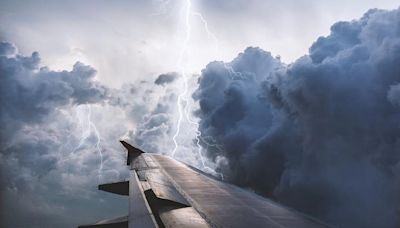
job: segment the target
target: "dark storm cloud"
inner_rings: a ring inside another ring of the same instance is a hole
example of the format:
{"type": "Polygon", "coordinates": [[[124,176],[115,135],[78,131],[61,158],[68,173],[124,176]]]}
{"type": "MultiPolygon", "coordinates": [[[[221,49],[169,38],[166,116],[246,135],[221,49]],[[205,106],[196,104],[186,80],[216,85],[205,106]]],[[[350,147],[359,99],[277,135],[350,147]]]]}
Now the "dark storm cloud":
{"type": "Polygon", "coordinates": [[[270,109],[270,105],[266,104],[259,96],[262,88],[260,85],[261,81],[273,70],[283,65],[269,53],[257,48],[248,48],[228,65],[221,62],[212,62],[203,70],[199,83],[199,88],[193,96],[199,102],[201,109],[198,114],[201,118],[200,125],[200,129],[204,137],[203,143],[208,144],[214,144],[206,140],[210,136],[224,146],[225,150],[219,152],[219,147],[209,147],[209,154],[215,158],[220,155],[222,155],[228,158],[231,170],[230,175],[237,176],[242,174],[240,160],[243,153],[272,126],[272,115],[270,109]],[[210,151],[215,150],[214,153],[210,151]]]}
{"type": "Polygon", "coordinates": [[[13,131],[18,130],[18,125],[24,123],[32,123],[39,122],[55,109],[67,105],[76,104],[97,103],[104,99],[106,95],[106,88],[100,85],[92,80],[96,72],[93,68],[78,62],[74,65],[72,71],[52,71],[45,67],[40,68],[40,58],[38,53],[34,52],[31,56],[25,57],[16,53],[16,48],[9,43],[3,42],[0,45],[0,71],[1,75],[0,82],[0,104],[2,108],[0,115],[0,121],[3,128],[1,132],[9,134],[13,131]]]}
{"type": "Polygon", "coordinates": [[[5,42],[0,42],[0,56],[4,56],[13,55],[16,53],[16,49],[11,43],[5,42]]]}
{"type": "Polygon", "coordinates": [[[92,80],[96,72],[93,68],[78,62],[74,65],[72,71],[52,71],[45,67],[40,68],[40,59],[39,55],[36,51],[30,56],[22,56],[18,54],[15,47],[11,43],[2,42],[0,45],[0,105],[2,109],[0,113],[0,123],[2,127],[0,131],[0,152],[11,156],[15,156],[22,165],[30,164],[35,161],[35,166],[32,171],[45,169],[50,170],[55,159],[46,154],[55,142],[44,140],[37,140],[37,138],[28,138],[23,144],[13,145],[13,137],[24,127],[34,124],[39,124],[48,118],[51,113],[57,109],[67,105],[76,105],[90,103],[97,103],[103,101],[106,95],[106,88],[98,84],[92,80]],[[23,152],[29,148],[30,153],[23,152]]]}
{"type": "MultiPolygon", "coordinates": [[[[41,67],[39,54],[35,52],[30,56],[21,56],[12,44],[5,42],[0,42],[0,104],[1,108],[0,117],[0,167],[1,171],[0,188],[1,205],[0,226],[11,227],[40,227],[47,226],[64,227],[76,221],[71,221],[62,213],[68,213],[54,201],[60,201],[56,195],[65,191],[65,187],[59,182],[62,176],[53,177],[57,162],[60,147],[69,135],[60,135],[68,130],[63,128],[65,119],[57,119],[57,110],[69,106],[84,104],[103,103],[106,97],[108,89],[93,80],[96,72],[92,67],[77,62],[71,71],[52,71],[45,67],[41,67]]],[[[70,169],[69,173],[72,177],[74,173],[70,169]]],[[[94,202],[87,202],[88,206],[94,202]]],[[[77,216],[77,220],[83,220],[77,216]]],[[[65,204],[68,211],[68,204],[65,204]]]]}
{"type": "Polygon", "coordinates": [[[95,80],[96,70],[89,66],[77,62],[70,71],[53,71],[41,65],[39,53],[35,52],[30,56],[22,56],[12,43],[0,42],[0,104],[2,108],[0,114],[0,198],[0,227],[72,227],[105,218],[112,217],[125,210],[126,203],[124,199],[115,199],[96,190],[96,182],[117,181],[124,176],[123,155],[115,142],[122,137],[129,137],[130,141],[146,151],[166,153],[171,150],[166,142],[170,140],[171,131],[177,96],[173,88],[177,74],[171,73],[162,75],[154,82],[141,81],[133,84],[124,84],[120,89],[112,89],[101,84],[95,80]],[[101,135],[101,149],[103,153],[103,178],[99,180],[99,164],[100,160],[94,147],[97,139],[93,133],[85,136],[87,130],[92,128],[88,123],[88,105],[93,106],[92,121],[99,119],[98,131],[106,127],[107,133],[101,135]],[[111,214],[106,210],[96,210],[100,207],[114,208],[111,214]]]}
{"type": "Polygon", "coordinates": [[[157,85],[162,85],[170,83],[176,80],[178,76],[178,74],[176,73],[169,73],[167,74],[162,74],[158,76],[154,83],[157,85]]]}
{"type": "Polygon", "coordinates": [[[329,36],[320,38],[310,47],[310,54],[299,59],[291,65],[283,66],[268,53],[257,49],[248,49],[231,63],[225,64],[217,62],[211,63],[202,71],[199,87],[194,96],[201,104],[197,115],[201,118],[200,129],[206,139],[209,135],[224,149],[208,147],[208,155],[215,159],[222,155],[227,160],[218,167],[229,175],[231,180],[241,185],[250,187],[263,194],[273,197],[281,202],[341,227],[398,227],[400,223],[400,198],[398,194],[400,187],[400,89],[400,10],[388,11],[370,10],[361,19],[349,22],[339,22],[333,25],[329,36]],[[234,69],[230,73],[228,65],[234,69]]]}

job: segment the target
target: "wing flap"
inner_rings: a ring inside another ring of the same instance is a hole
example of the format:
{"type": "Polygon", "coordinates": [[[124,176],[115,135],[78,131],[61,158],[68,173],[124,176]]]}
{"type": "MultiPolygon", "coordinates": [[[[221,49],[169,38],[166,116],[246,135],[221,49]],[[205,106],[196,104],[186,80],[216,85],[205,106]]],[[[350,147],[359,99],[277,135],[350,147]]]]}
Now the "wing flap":
{"type": "Polygon", "coordinates": [[[161,199],[172,201],[183,205],[187,207],[190,207],[190,205],[187,201],[176,189],[159,169],[151,169],[149,170],[144,170],[145,174],[145,182],[142,182],[142,186],[144,184],[148,184],[156,196],[157,197],[161,199]]]}
{"type": "Polygon", "coordinates": [[[167,211],[165,212],[161,212],[160,215],[161,219],[163,222],[165,227],[180,227],[201,228],[205,228],[209,227],[208,223],[200,216],[196,210],[191,207],[184,207],[186,208],[181,208],[167,211]]]}

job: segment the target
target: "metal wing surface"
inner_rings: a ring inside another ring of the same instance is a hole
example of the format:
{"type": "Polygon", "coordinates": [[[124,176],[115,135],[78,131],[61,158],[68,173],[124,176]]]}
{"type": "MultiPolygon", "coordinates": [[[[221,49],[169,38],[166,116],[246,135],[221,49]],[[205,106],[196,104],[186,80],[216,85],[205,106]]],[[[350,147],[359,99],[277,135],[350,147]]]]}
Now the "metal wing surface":
{"type": "Polygon", "coordinates": [[[261,196],[228,183],[223,182],[187,165],[167,156],[144,152],[123,141],[120,141],[128,151],[127,163],[130,168],[130,177],[129,181],[100,185],[98,189],[117,194],[129,196],[129,212],[127,216],[111,220],[103,220],[93,225],[79,226],[82,227],[127,227],[131,228],[166,227],[223,227],[232,228],[236,227],[295,228],[320,228],[329,226],[317,220],[288,208],[261,196]]]}

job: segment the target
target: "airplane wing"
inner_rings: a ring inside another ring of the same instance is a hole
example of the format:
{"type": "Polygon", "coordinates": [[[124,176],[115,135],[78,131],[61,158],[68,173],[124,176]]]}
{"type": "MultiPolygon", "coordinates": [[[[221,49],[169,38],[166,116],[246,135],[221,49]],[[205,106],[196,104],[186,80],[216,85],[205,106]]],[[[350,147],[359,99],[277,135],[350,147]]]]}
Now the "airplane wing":
{"type": "Polygon", "coordinates": [[[211,227],[226,227],[230,228],[239,227],[306,228],[320,228],[329,226],[308,216],[302,214],[256,194],[238,187],[218,180],[194,168],[166,156],[144,152],[121,140],[122,145],[128,150],[127,164],[130,168],[130,181],[99,185],[100,190],[122,195],[129,196],[129,211],[128,216],[109,220],[103,220],[92,225],[79,226],[81,227],[112,228],[126,227],[135,228],[192,227],[196,228],[211,227]]]}

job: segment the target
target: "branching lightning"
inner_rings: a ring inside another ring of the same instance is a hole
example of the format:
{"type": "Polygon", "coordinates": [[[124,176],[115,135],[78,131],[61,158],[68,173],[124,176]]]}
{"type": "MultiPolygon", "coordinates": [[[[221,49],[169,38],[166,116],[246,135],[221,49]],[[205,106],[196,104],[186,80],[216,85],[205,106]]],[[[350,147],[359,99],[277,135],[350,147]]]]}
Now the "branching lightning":
{"type": "Polygon", "coordinates": [[[186,113],[187,112],[183,111],[182,102],[185,102],[185,106],[187,106],[188,102],[187,101],[188,83],[188,79],[186,73],[185,68],[183,65],[183,60],[184,56],[187,51],[187,47],[190,40],[191,29],[190,18],[191,6],[191,2],[190,0],[186,0],[185,13],[184,12],[185,20],[185,37],[181,51],[178,59],[177,64],[180,70],[183,80],[184,86],[183,84],[183,89],[179,95],[178,96],[177,102],[178,110],[178,117],[177,128],[175,133],[173,137],[173,141],[175,146],[171,154],[172,157],[174,157],[176,153],[179,146],[177,141],[177,137],[179,136],[183,116],[183,112],[185,112],[185,116],[187,117],[186,113]]]}
{"type": "MultiPolygon", "coordinates": [[[[96,138],[95,147],[100,159],[100,162],[98,170],[98,179],[100,183],[102,179],[103,165],[103,155],[101,145],[101,138],[98,130],[91,117],[92,113],[91,105],[86,105],[86,110],[82,107],[78,106],[76,109],[76,114],[78,121],[78,125],[79,127],[82,131],[78,145],[74,147],[74,148],[70,154],[72,155],[76,153],[88,140],[89,136],[93,136],[96,138]]],[[[60,160],[63,162],[70,159],[70,157],[60,160]]]]}
{"type": "Polygon", "coordinates": [[[96,138],[96,148],[100,158],[100,163],[98,171],[99,182],[100,181],[102,180],[103,160],[103,155],[100,143],[101,141],[100,135],[95,124],[91,121],[91,107],[92,106],[88,105],[88,118],[87,118],[89,125],[93,132],[96,138]]]}
{"type": "Polygon", "coordinates": [[[213,173],[219,175],[223,180],[223,174],[215,172],[215,170],[206,165],[206,163],[202,153],[202,146],[199,144],[202,142],[208,146],[217,148],[218,150],[222,149],[220,145],[210,143],[202,137],[201,132],[197,129],[199,129],[199,123],[191,119],[190,115],[191,109],[189,99],[187,95],[188,91],[188,76],[184,66],[183,65],[183,61],[184,57],[187,52],[189,41],[190,41],[192,28],[191,27],[191,15],[196,16],[200,19],[203,24],[208,36],[214,40],[215,46],[218,54],[219,50],[218,40],[214,34],[210,32],[207,21],[205,19],[199,12],[192,11],[192,5],[191,0],[185,0],[184,15],[185,21],[185,36],[181,51],[178,59],[177,64],[181,74],[183,81],[183,88],[181,92],[178,96],[177,102],[178,110],[178,120],[175,133],[172,138],[175,147],[171,153],[171,156],[174,157],[179,147],[178,143],[177,138],[180,134],[181,130],[181,126],[183,118],[184,118],[191,124],[195,126],[195,143],[197,147],[198,153],[202,167],[205,171],[213,173]]]}

